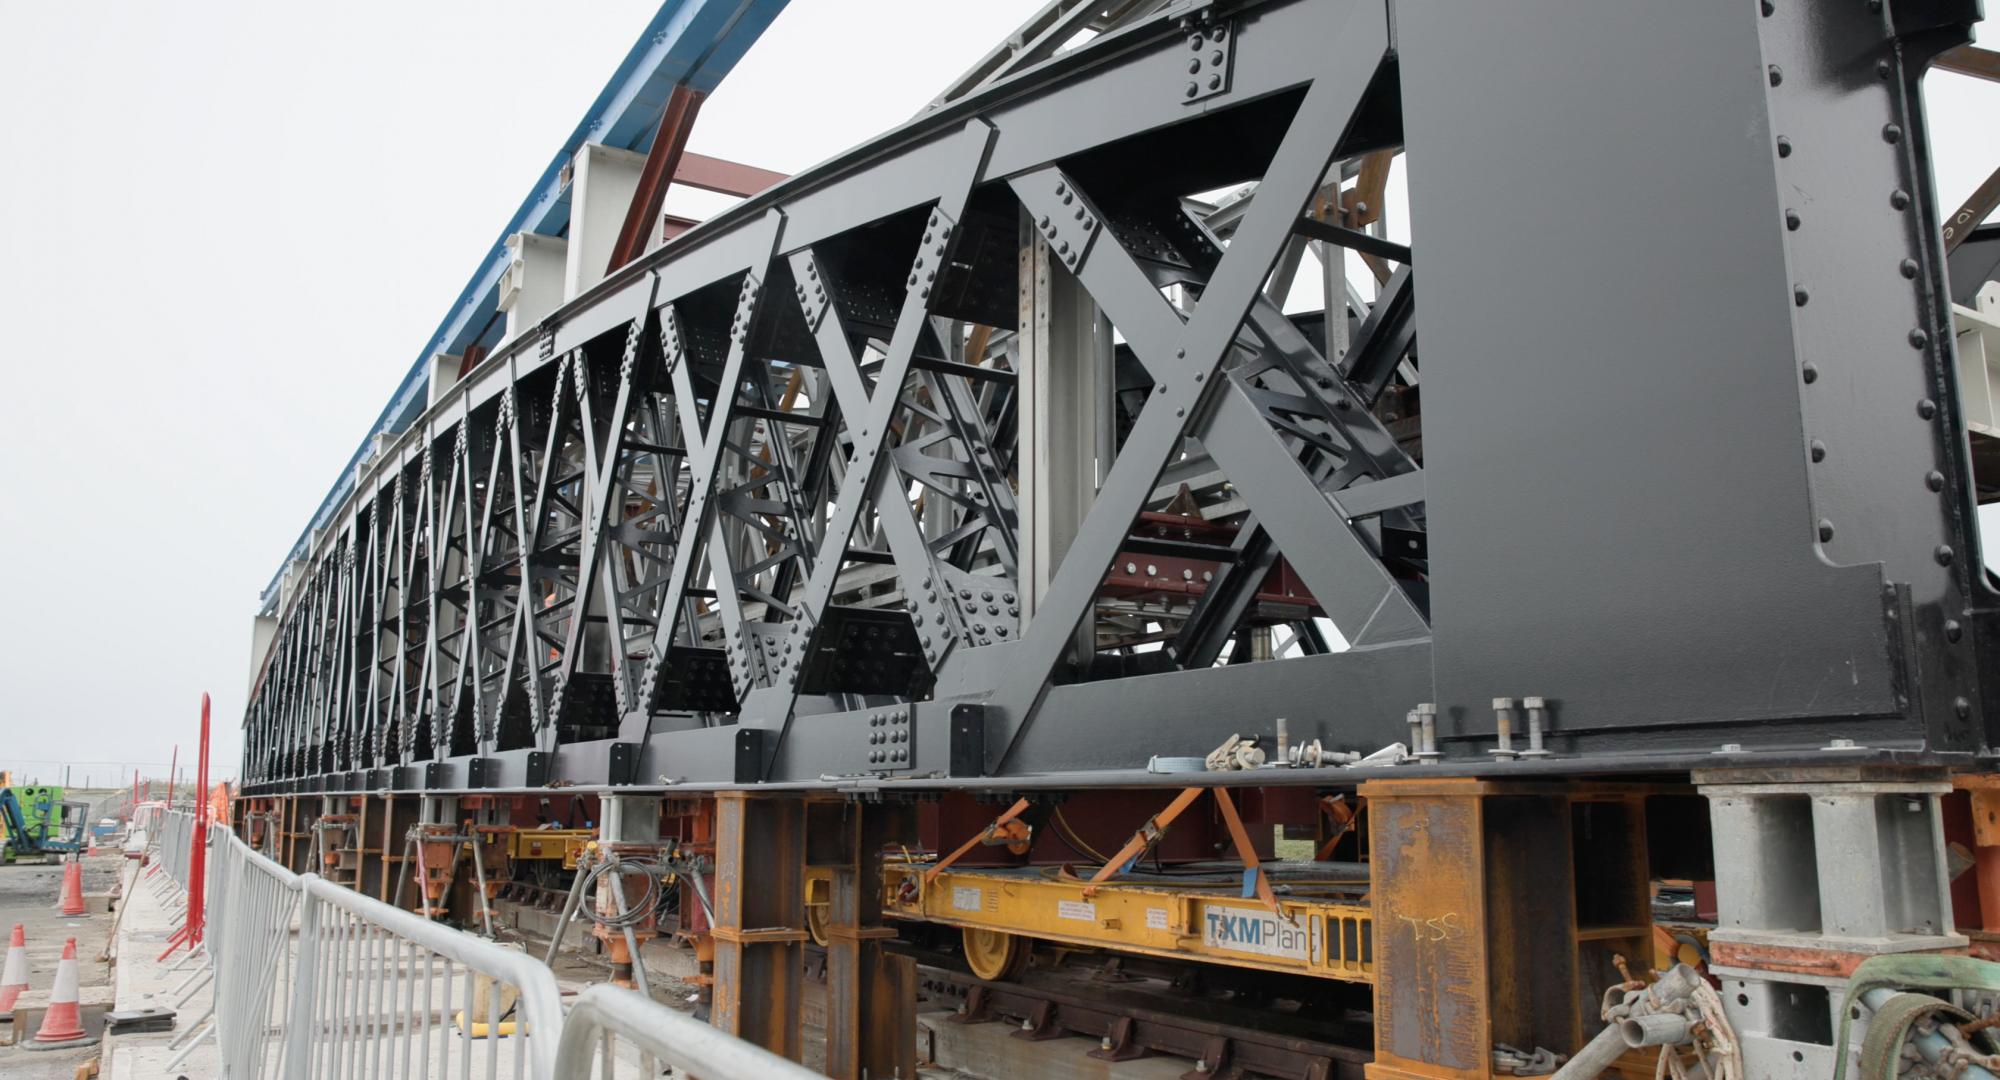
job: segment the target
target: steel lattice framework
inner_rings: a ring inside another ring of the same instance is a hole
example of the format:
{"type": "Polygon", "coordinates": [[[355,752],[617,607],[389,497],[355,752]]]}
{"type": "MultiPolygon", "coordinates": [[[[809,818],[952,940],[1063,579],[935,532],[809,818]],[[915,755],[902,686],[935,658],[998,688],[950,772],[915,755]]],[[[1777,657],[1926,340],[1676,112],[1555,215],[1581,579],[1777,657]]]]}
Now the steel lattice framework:
{"type": "Polygon", "coordinates": [[[1599,5],[1543,0],[1506,13],[1433,0],[1273,0],[1050,9],[1033,43],[1099,28],[1088,47],[999,52],[918,119],[724,214],[609,277],[483,362],[364,470],[354,494],[298,567],[246,718],[248,790],[459,789],[551,783],[968,782],[1141,769],[1151,754],[1195,754],[1283,715],[1298,737],[1368,751],[1398,738],[1418,702],[1438,704],[1449,769],[1485,769],[1494,696],[1540,694],[1553,701],[1557,760],[1513,769],[1595,770],[1706,754],[1724,740],[1775,753],[1851,736],[1882,753],[1965,754],[1985,744],[1978,642],[1995,607],[1978,565],[1917,79],[1930,55],[1965,38],[1961,5],[1825,3],[1823,18],[1748,4],[1599,5]],[[1343,183],[1407,151],[1415,253],[1330,215],[1343,183]],[[1376,298],[1330,289],[1327,313],[1286,314],[1302,252],[1357,250],[1385,269],[1376,298]]]}

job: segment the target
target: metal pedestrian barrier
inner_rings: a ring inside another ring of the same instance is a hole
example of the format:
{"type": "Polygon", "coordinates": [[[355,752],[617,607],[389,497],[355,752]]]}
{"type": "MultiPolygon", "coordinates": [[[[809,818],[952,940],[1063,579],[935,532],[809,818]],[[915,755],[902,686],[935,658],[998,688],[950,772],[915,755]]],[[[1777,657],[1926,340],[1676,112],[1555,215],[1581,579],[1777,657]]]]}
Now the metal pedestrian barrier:
{"type": "Polygon", "coordinates": [[[659,1066],[666,1065],[683,1074],[714,1078],[756,1077],[768,1080],[807,1080],[820,1075],[793,1062],[662,1005],[631,990],[605,984],[591,987],[579,994],[568,1015],[556,1056],[555,1077],[612,1080],[621,1075],[614,1037],[623,1035],[643,1056],[635,1069],[624,1075],[653,1077],[660,1075],[659,1066]]]}
{"type": "MultiPolygon", "coordinates": [[[[529,1080],[658,1076],[661,1065],[711,1080],[751,1076],[798,1080],[818,1074],[630,991],[602,985],[584,990],[566,1017],[552,971],[527,953],[431,921],[309,874],[295,874],[245,844],[224,826],[212,825],[207,840],[211,888],[207,895],[208,933],[202,948],[181,961],[199,964],[182,988],[214,980],[211,1009],[175,1041],[187,1052],[213,1038],[226,1080],[253,1078],[445,1077],[529,1080]]],[[[157,824],[157,858],[167,890],[184,892],[194,840],[192,814],[170,812],[157,824]]]]}

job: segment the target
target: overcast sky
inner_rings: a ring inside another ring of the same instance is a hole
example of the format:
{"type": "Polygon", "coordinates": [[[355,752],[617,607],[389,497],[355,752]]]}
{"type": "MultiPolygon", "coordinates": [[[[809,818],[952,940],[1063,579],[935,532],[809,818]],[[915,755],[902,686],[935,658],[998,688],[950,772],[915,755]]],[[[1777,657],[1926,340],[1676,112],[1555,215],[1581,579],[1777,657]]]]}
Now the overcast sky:
{"type": "MultiPolygon", "coordinates": [[[[0,204],[13,208],[0,249],[0,455],[0,551],[9,614],[0,623],[0,767],[56,778],[61,760],[101,783],[141,765],[162,776],[175,743],[190,760],[202,690],[215,696],[214,775],[235,775],[257,595],[495,236],[650,18],[658,0],[554,4],[524,0],[368,0],[312,7],[266,0],[66,3],[55,0],[0,0],[0,204]]],[[[1040,0],[795,0],[703,110],[690,149],[791,173],[903,121],[1038,5],[1040,0]],[[950,32],[925,28],[948,9],[950,32]]],[[[2000,88],[1948,75],[1931,78],[1940,196],[1954,206],[2000,161],[2000,88]]]]}

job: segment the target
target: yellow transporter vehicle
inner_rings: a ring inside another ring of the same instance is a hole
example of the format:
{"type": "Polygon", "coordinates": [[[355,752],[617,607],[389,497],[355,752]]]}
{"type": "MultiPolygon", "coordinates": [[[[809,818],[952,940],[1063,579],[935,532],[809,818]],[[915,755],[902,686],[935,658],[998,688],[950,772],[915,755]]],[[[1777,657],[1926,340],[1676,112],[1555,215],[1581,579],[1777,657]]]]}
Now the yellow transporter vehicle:
{"type": "Polygon", "coordinates": [[[980,979],[1003,981],[1024,969],[1034,940],[1366,983],[1373,980],[1373,948],[1366,865],[1342,863],[1266,864],[1270,899],[1259,897],[1241,867],[1195,867],[1169,874],[1132,873],[1096,884],[1051,867],[958,870],[913,863],[891,864],[884,868],[885,912],[892,916],[961,928],[966,962],[980,979]]]}

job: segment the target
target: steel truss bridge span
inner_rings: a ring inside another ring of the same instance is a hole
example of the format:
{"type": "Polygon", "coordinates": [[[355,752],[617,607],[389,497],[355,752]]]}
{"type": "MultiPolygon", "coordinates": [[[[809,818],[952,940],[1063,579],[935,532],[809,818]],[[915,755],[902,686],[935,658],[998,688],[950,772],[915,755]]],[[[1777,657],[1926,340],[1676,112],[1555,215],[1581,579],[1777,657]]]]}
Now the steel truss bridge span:
{"type": "Polygon", "coordinates": [[[1994,600],[1980,564],[1918,79],[1933,54],[1966,40],[1971,4],[1608,5],[1546,0],[1503,12],[1433,0],[1176,3],[963,96],[721,215],[612,275],[494,353],[373,462],[294,572],[246,717],[246,790],[262,792],[634,784],[980,783],[1061,774],[1122,775],[1287,720],[1292,740],[1362,753],[1408,737],[1411,710],[1434,706],[1442,771],[1587,771],[1706,762],[1723,743],[1770,761],[1851,738],[1861,754],[1951,760],[1989,742],[1983,694],[1994,600]],[[1349,251],[1378,270],[1374,297],[1329,283],[1323,311],[1286,309],[1303,258],[1349,251]],[[1365,227],[1360,198],[1398,153],[1407,162],[1412,246],[1365,227]],[[1493,760],[1503,698],[1546,701],[1549,761],[1493,760]]]}

